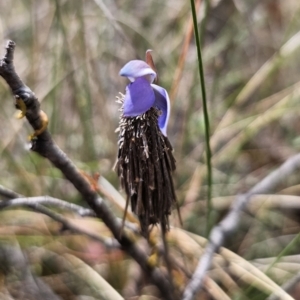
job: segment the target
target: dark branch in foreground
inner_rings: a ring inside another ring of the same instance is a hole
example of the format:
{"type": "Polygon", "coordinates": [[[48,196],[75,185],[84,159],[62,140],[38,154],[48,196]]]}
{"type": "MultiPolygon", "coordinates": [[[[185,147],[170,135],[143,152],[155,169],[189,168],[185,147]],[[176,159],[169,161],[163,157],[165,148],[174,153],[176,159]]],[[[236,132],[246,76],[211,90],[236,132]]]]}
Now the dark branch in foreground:
{"type": "Polygon", "coordinates": [[[224,219],[217,225],[213,229],[209,237],[209,242],[190,281],[185,290],[183,296],[183,300],[191,300],[198,290],[200,290],[203,285],[204,278],[211,264],[214,255],[223,244],[225,238],[235,230],[239,223],[241,211],[243,211],[253,195],[260,194],[266,194],[274,189],[288,176],[300,168],[300,154],[297,154],[289,159],[278,168],[253,187],[248,193],[237,196],[235,202],[233,203],[230,211],[224,219]]]}
{"type": "MultiPolygon", "coordinates": [[[[169,282],[159,269],[151,267],[148,263],[148,257],[125,233],[121,231],[121,225],[110,210],[103,200],[99,198],[97,194],[88,181],[83,177],[81,173],[67,156],[54,142],[48,130],[45,130],[33,140],[31,150],[46,158],[63,173],[66,178],[70,181],[95,213],[97,217],[103,220],[103,221],[121,245],[122,249],[134,258],[145,272],[151,278],[153,282],[159,289],[165,299],[171,299],[172,291],[169,282]]],[[[34,93],[24,84],[16,73],[13,63],[13,59],[15,44],[13,41],[8,41],[6,48],[6,52],[4,56],[0,61],[0,73],[11,89],[13,94],[16,98],[20,98],[24,101],[26,108],[26,117],[34,130],[39,130],[42,126],[42,122],[40,104],[34,93]]]]}

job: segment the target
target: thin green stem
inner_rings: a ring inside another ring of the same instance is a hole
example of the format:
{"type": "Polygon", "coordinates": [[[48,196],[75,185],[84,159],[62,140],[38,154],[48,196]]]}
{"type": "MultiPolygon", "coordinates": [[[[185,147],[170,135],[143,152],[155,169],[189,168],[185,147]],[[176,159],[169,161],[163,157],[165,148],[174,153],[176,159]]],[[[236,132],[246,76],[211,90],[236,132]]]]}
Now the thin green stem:
{"type": "Polygon", "coordinates": [[[211,199],[212,195],[212,173],[211,160],[210,137],[210,128],[208,111],[207,106],[207,101],[205,85],[203,66],[200,41],[198,30],[197,19],[195,4],[194,0],[191,0],[191,6],[193,19],[195,38],[197,49],[198,61],[198,65],[200,80],[202,95],[203,112],[204,116],[205,126],[205,130],[206,152],[207,174],[208,189],[207,192],[207,205],[206,228],[206,235],[208,236],[212,225],[210,221],[211,217],[212,207],[211,199]]]}

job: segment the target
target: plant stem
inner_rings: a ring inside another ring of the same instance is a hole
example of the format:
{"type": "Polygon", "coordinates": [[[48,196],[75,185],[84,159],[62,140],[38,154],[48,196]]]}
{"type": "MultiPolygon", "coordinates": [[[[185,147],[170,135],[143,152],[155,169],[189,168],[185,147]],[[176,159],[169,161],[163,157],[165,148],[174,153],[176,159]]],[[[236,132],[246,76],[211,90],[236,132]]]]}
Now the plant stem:
{"type": "Polygon", "coordinates": [[[211,160],[210,137],[210,131],[209,118],[207,106],[207,102],[205,84],[202,58],[200,40],[198,31],[197,18],[195,4],[194,0],[191,0],[191,6],[193,19],[195,38],[197,49],[198,61],[198,65],[200,80],[202,95],[203,112],[204,116],[205,126],[205,139],[206,143],[207,177],[208,186],[207,195],[207,204],[206,227],[206,235],[208,236],[212,225],[210,221],[211,217],[212,205],[211,201],[212,191],[212,173],[211,160]]]}

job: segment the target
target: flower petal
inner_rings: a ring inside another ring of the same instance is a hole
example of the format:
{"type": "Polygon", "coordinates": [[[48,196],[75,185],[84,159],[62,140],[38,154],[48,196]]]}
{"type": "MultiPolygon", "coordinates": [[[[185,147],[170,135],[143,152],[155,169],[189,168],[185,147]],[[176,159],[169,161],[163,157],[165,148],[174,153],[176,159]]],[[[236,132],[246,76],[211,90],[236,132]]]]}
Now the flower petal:
{"type": "Polygon", "coordinates": [[[135,81],[136,78],[144,76],[151,83],[152,83],[156,77],[156,72],[145,62],[141,60],[131,60],[120,70],[119,75],[123,76],[128,77],[131,82],[135,81]]]}
{"type": "Polygon", "coordinates": [[[169,118],[170,112],[170,102],[169,97],[167,91],[163,88],[157,85],[153,84],[151,84],[155,94],[155,99],[154,106],[155,106],[162,111],[161,115],[158,119],[158,123],[161,130],[164,135],[167,136],[167,126],[169,118]]]}
{"type": "Polygon", "coordinates": [[[124,108],[123,113],[125,117],[132,117],[137,116],[144,113],[148,110],[153,106],[155,100],[155,96],[154,91],[148,81],[143,77],[141,77],[136,79],[133,83],[130,83],[126,88],[124,103],[124,108]]]}

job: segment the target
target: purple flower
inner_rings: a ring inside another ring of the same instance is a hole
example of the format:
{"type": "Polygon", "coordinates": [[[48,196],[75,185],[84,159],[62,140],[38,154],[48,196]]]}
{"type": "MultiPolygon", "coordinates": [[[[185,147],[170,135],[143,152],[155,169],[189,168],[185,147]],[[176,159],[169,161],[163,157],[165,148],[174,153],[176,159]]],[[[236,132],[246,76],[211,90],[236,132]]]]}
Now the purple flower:
{"type": "Polygon", "coordinates": [[[161,131],[167,137],[167,125],[170,113],[170,103],[167,91],[163,88],[153,83],[153,82],[157,76],[156,72],[145,62],[141,60],[131,60],[121,69],[119,74],[128,78],[131,82],[126,88],[126,90],[123,108],[123,115],[126,117],[134,117],[142,114],[149,110],[152,107],[156,107],[162,112],[158,119],[158,124],[161,131]]]}

